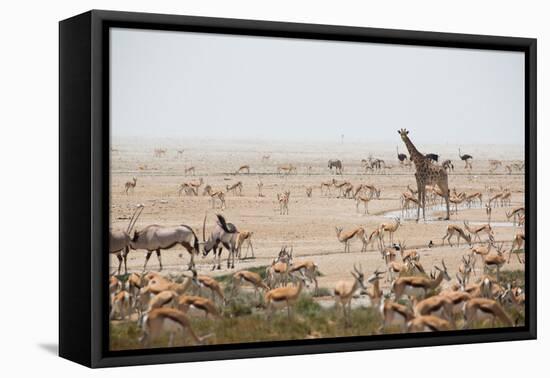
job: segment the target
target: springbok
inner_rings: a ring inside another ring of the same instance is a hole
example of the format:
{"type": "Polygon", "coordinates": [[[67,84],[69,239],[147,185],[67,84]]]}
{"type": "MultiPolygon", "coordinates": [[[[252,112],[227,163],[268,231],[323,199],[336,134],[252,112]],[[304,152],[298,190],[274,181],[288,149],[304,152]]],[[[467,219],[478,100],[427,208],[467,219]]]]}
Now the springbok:
{"type": "Polygon", "coordinates": [[[295,174],[297,170],[296,167],[291,164],[286,164],[284,165],[279,165],[277,168],[277,173],[280,174],[291,174],[293,171],[295,174]]]}
{"type": "Polygon", "coordinates": [[[285,287],[289,279],[290,269],[293,259],[292,255],[293,247],[288,253],[286,245],[279,252],[278,257],[272,262],[271,266],[266,268],[266,281],[269,287],[273,288],[281,284],[285,287]]]}
{"type": "Polygon", "coordinates": [[[213,210],[215,207],[215,202],[217,198],[220,202],[220,206],[221,210],[225,209],[225,194],[223,191],[219,190],[213,190],[211,186],[207,185],[204,189],[203,195],[207,195],[211,197],[212,205],[213,210]]]}
{"type": "Polygon", "coordinates": [[[481,192],[475,192],[473,193],[467,194],[464,199],[468,206],[469,207],[471,207],[472,203],[473,203],[478,200],[479,200],[479,206],[481,209],[483,201],[482,200],[483,197],[481,192]]]}
{"type": "Polygon", "coordinates": [[[372,306],[379,306],[383,293],[380,288],[380,284],[379,282],[385,272],[386,271],[381,271],[377,268],[371,276],[367,278],[367,283],[372,284],[372,288],[368,288],[366,292],[370,299],[372,306]]]}
{"type": "Polygon", "coordinates": [[[506,261],[506,259],[503,255],[504,253],[502,249],[503,243],[497,247],[496,253],[487,254],[482,256],[484,264],[484,273],[491,269],[496,269],[496,279],[498,283],[500,275],[500,269],[506,261]]]}
{"type": "Polygon", "coordinates": [[[395,326],[399,326],[402,333],[406,332],[407,323],[414,318],[414,315],[410,309],[406,306],[389,300],[389,294],[385,295],[380,305],[380,312],[383,319],[383,323],[379,329],[379,331],[386,330],[390,327],[395,326]]]}
{"type": "Polygon", "coordinates": [[[479,321],[483,322],[489,320],[494,329],[496,320],[498,320],[506,326],[511,327],[513,326],[512,320],[509,317],[499,304],[494,299],[480,298],[473,298],[467,302],[464,307],[464,315],[465,321],[464,328],[468,329],[472,327],[473,323],[479,321]]]}
{"type": "Polygon", "coordinates": [[[304,283],[304,279],[301,277],[297,277],[298,281],[298,285],[291,285],[283,287],[272,289],[267,292],[264,297],[265,298],[266,310],[268,314],[268,319],[271,319],[274,311],[277,307],[287,307],[287,313],[289,320],[291,316],[291,309],[299,297],[303,287],[304,283]]]}
{"type": "Polygon", "coordinates": [[[239,181],[231,185],[226,185],[226,191],[227,193],[232,192],[236,195],[239,196],[243,195],[242,194],[243,185],[241,181],[239,181]]]}
{"type": "Polygon", "coordinates": [[[451,324],[447,320],[439,318],[440,317],[429,315],[415,317],[407,323],[407,331],[412,333],[417,332],[438,332],[451,330],[452,328],[451,324]]]}
{"type": "Polygon", "coordinates": [[[356,211],[359,212],[359,207],[361,203],[363,203],[364,209],[364,214],[368,214],[368,203],[370,200],[370,198],[366,196],[360,195],[359,195],[355,197],[356,201],[356,211]]]}
{"type": "Polygon", "coordinates": [[[248,174],[250,174],[250,166],[248,165],[242,165],[236,170],[235,175],[246,172],[248,174]]]}
{"type": "Polygon", "coordinates": [[[525,214],[525,208],[524,206],[520,206],[513,209],[512,210],[510,213],[506,212],[506,216],[509,221],[511,217],[512,219],[513,217],[513,225],[515,226],[519,217],[525,214]]]}
{"type": "Polygon", "coordinates": [[[282,193],[277,193],[277,199],[279,204],[280,210],[280,215],[288,215],[289,211],[288,207],[290,194],[290,191],[286,191],[282,193]]]}
{"type": "Polygon", "coordinates": [[[443,279],[449,281],[450,279],[444,260],[442,260],[442,269],[437,266],[434,268],[439,271],[439,272],[435,279],[431,279],[424,277],[412,276],[404,277],[400,277],[395,280],[392,286],[396,301],[403,295],[406,295],[412,298],[425,298],[428,291],[437,288],[441,283],[443,279]]]}
{"type": "Polygon", "coordinates": [[[474,243],[477,239],[481,243],[481,239],[480,234],[483,233],[487,234],[488,237],[491,242],[494,240],[494,232],[492,228],[489,224],[486,224],[471,228],[468,221],[463,221],[464,225],[466,229],[469,233],[474,235],[474,243]]]}
{"type": "Polygon", "coordinates": [[[466,255],[462,256],[462,262],[459,267],[457,275],[461,276],[461,281],[465,284],[469,284],[470,275],[473,273],[475,276],[475,263],[476,261],[471,254],[470,255],[466,255]]]}
{"type": "Polygon", "coordinates": [[[238,272],[233,275],[232,280],[233,285],[231,293],[232,297],[238,291],[244,282],[251,284],[254,288],[255,294],[258,295],[260,289],[267,291],[270,289],[262,280],[260,275],[254,272],[243,270],[238,272]]]}
{"type": "Polygon", "coordinates": [[[188,167],[184,169],[184,174],[186,175],[190,174],[195,175],[195,167],[193,166],[189,167],[188,167]]]}
{"type": "Polygon", "coordinates": [[[130,235],[132,230],[140,215],[144,208],[144,205],[138,204],[131,217],[128,226],[126,230],[110,230],[109,235],[110,233],[109,252],[111,254],[115,254],[119,262],[118,269],[118,274],[120,274],[121,266],[124,260],[124,264],[125,274],[127,274],[127,256],[129,252],[130,242],[131,238],[130,235]]]}
{"type": "Polygon", "coordinates": [[[350,252],[350,245],[352,238],[356,238],[362,241],[362,247],[361,252],[366,252],[367,248],[367,240],[365,236],[365,229],[362,227],[358,227],[348,231],[344,232],[342,227],[335,227],[337,239],[344,244],[344,253],[350,252]]]}
{"type": "Polygon", "coordinates": [[[125,192],[127,196],[129,192],[131,190],[132,194],[137,184],[137,178],[134,176],[131,181],[127,181],[125,184],[125,192]]]}
{"type": "Polygon", "coordinates": [[[508,258],[508,262],[509,264],[512,253],[515,253],[520,263],[523,263],[519,256],[520,251],[524,244],[525,240],[525,235],[523,231],[521,231],[515,234],[512,244],[508,258]]]}
{"type": "Polygon", "coordinates": [[[174,341],[175,333],[187,331],[194,340],[196,344],[201,344],[205,338],[210,336],[199,337],[196,335],[191,326],[191,322],[185,313],[177,309],[161,307],[153,310],[146,315],[145,316],[143,322],[144,326],[143,335],[139,341],[145,346],[149,346],[151,342],[159,338],[165,330],[169,332],[169,339],[168,346],[172,346],[174,341]]]}
{"type": "Polygon", "coordinates": [[[378,228],[380,232],[380,236],[382,243],[383,246],[384,244],[384,237],[385,233],[389,233],[389,235],[390,243],[393,244],[393,237],[395,232],[396,232],[400,225],[400,218],[396,217],[394,222],[392,223],[382,223],[378,228]]]}
{"type": "Polygon", "coordinates": [[[186,184],[194,189],[197,194],[200,187],[201,187],[204,182],[202,177],[198,180],[200,181],[191,181],[186,184]]]}
{"type": "Polygon", "coordinates": [[[189,308],[194,308],[198,310],[204,311],[205,317],[211,316],[218,319],[222,317],[221,316],[213,301],[209,299],[203,297],[190,295],[184,295],[177,298],[177,309],[185,313],[189,312],[189,308]]]}
{"type": "Polygon", "coordinates": [[[317,276],[319,273],[317,264],[309,260],[304,261],[300,261],[294,262],[290,268],[290,274],[297,272],[301,274],[303,278],[308,280],[314,284],[314,295],[316,295],[318,291],[318,285],[317,276]]]}
{"type": "Polygon", "coordinates": [[[248,251],[251,250],[252,256],[252,258],[255,258],[254,253],[254,251],[252,243],[252,237],[254,233],[255,232],[247,231],[239,231],[237,237],[236,246],[238,259],[246,259],[248,256],[248,251]],[[246,253],[244,257],[241,256],[242,245],[246,242],[247,246],[246,253]]]}
{"type": "Polygon", "coordinates": [[[419,302],[414,306],[414,310],[415,316],[426,316],[430,315],[438,317],[454,323],[453,316],[453,304],[448,296],[442,295],[435,295],[428,298],[424,299],[419,302]]]}
{"type": "Polygon", "coordinates": [[[199,294],[201,294],[203,288],[207,288],[210,292],[211,296],[211,299],[214,304],[217,296],[220,299],[221,303],[225,305],[226,303],[226,299],[220,283],[212,277],[205,275],[198,275],[194,269],[193,272],[193,276],[195,279],[193,282],[197,284],[199,289],[199,294]]]}
{"type": "Polygon", "coordinates": [[[158,148],[157,147],[154,151],[154,157],[159,157],[159,158],[165,155],[167,151],[166,149],[158,148]]]}
{"type": "Polygon", "coordinates": [[[165,249],[169,249],[179,244],[190,254],[190,261],[188,265],[191,269],[194,265],[194,255],[199,253],[199,240],[194,231],[190,226],[182,224],[178,226],[171,226],[149,225],[139,231],[135,232],[133,237],[130,241],[130,247],[135,250],[143,249],[147,251],[143,270],[144,272],[152,253],[155,251],[160,265],[160,270],[162,270],[161,254],[161,250],[165,249]]]}
{"type": "Polygon", "coordinates": [[[492,174],[498,167],[502,166],[502,161],[498,160],[489,160],[489,164],[490,166],[489,170],[492,174]]]}
{"type": "Polygon", "coordinates": [[[116,314],[118,314],[120,319],[123,320],[128,317],[129,318],[132,305],[131,297],[129,293],[125,290],[121,290],[112,297],[111,310],[109,317],[111,320],[115,318],[116,314]]]}
{"type": "Polygon", "coordinates": [[[333,182],[331,179],[330,181],[322,182],[321,181],[320,187],[321,191],[321,195],[325,194],[330,196],[331,192],[331,187],[333,186],[333,182]]]}
{"type": "Polygon", "coordinates": [[[471,246],[471,236],[466,234],[462,228],[456,225],[452,224],[447,226],[447,228],[446,235],[443,237],[443,241],[442,245],[446,245],[445,244],[446,239],[448,243],[452,248],[451,238],[456,235],[457,241],[457,245],[460,246],[460,240],[461,238],[471,246]]]}
{"type": "Polygon", "coordinates": [[[348,326],[351,322],[351,301],[354,294],[358,289],[366,290],[364,282],[364,275],[361,268],[357,269],[356,265],[353,266],[353,271],[350,272],[354,279],[353,281],[341,281],[337,283],[334,290],[335,298],[336,305],[340,305],[342,306],[345,323],[348,326]]]}

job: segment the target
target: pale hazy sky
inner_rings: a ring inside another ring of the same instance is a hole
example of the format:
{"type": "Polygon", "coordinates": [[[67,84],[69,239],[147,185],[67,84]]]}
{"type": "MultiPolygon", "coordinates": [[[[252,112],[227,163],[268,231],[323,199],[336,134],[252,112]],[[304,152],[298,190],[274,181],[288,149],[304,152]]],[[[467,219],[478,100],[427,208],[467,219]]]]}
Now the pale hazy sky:
{"type": "Polygon", "coordinates": [[[524,54],[517,52],[508,52],[306,40],[208,34],[120,29],[111,29],[111,130],[114,137],[135,136],[168,137],[257,138],[338,140],[343,133],[346,140],[396,143],[400,140],[396,130],[403,127],[409,129],[419,143],[446,144],[523,144],[524,130],[524,54]]]}

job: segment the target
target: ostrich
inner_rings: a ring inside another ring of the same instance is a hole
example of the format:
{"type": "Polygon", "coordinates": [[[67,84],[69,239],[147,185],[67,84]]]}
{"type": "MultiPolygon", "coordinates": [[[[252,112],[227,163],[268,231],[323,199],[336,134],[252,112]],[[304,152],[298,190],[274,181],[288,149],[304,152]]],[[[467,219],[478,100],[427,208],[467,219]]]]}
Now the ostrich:
{"type": "Polygon", "coordinates": [[[474,158],[471,155],[467,154],[462,155],[461,153],[461,149],[459,147],[459,156],[461,160],[465,162],[465,168],[472,168],[471,160],[474,158]]]}
{"type": "Polygon", "coordinates": [[[435,162],[437,162],[439,158],[439,154],[429,153],[425,155],[425,157],[435,162]]]}
{"type": "Polygon", "coordinates": [[[397,156],[398,159],[401,164],[403,164],[407,159],[407,158],[406,154],[400,153],[399,154],[398,147],[399,146],[396,146],[397,156]]]}

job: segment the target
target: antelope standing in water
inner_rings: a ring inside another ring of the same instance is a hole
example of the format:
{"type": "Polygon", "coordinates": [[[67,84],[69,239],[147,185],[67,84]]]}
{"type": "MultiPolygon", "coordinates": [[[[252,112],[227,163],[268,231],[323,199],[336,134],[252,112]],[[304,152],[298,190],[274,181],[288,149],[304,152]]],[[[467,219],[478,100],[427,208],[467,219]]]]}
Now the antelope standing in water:
{"type": "Polygon", "coordinates": [[[134,176],[131,181],[127,181],[125,184],[125,192],[127,196],[130,190],[133,193],[137,183],[137,178],[134,176]]]}

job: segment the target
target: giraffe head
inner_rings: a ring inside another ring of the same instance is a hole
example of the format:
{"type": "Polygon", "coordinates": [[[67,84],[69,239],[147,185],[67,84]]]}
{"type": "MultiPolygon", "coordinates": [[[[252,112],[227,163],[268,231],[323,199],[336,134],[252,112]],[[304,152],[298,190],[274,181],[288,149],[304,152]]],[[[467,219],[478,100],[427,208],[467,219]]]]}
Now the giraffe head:
{"type": "Polygon", "coordinates": [[[403,140],[405,140],[406,139],[409,132],[409,131],[405,129],[401,129],[399,130],[398,131],[398,132],[403,140]]]}

